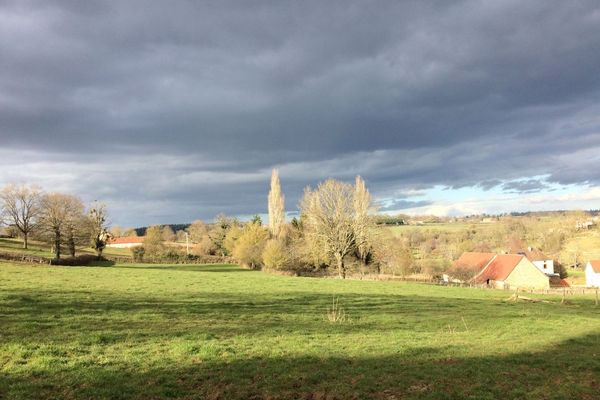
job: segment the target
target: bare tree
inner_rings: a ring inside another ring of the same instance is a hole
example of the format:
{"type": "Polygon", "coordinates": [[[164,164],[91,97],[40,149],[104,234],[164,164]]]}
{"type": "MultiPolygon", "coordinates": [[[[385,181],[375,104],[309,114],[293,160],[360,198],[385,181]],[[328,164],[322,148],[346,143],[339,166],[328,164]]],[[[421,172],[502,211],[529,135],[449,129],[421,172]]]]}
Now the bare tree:
{"type": "Polygon", "coordinates": [[[337,181],[333,179],[329,179],[319,185],[315,191],[310,188],[305,189],[304,197],[301,201],[300,206],[307,241],[311,247],[320,249],[331,259],[335,260],[339,276],[345,278],[344,257],[353,250],[355,238],[353,223],[353,187],[349,184],[337,181]]]}
{"type": "Polygon", "coordinates": [[[51,235],[56,259],[60,258],[61,254],[61,244],[66,240],[71,250],[74,245],[74,229],[84,212],[84,206],[81,200],[75,196],[59,193],[50,193],[42,197],[41,203],[40,226],[51,235]]]}
{"type": "Polygon", "coordinates": [[[93,203],[89,211],[88,216],[90,227],[91,244],[99,258],[102,256],[102,253],[105,248],[107,243],[111,236],[107,229],[107,214],[106,205],[99,203],[93,203]]]}
{"type": "Polygon", "coordinates": [[[357,177],[356,186],[331,179],[324,181],[314,190],[307,188],[300,204],[300,208],[306,241],[312,249],[328,258],[335,261],[339,276],[345,279],[346,272],[344,258],[352,252],[361,249],[366,253],[373,233],[371,227],[373,222],[369,215],[369,211],[372,207],[370,196],[361,178],[357,177]]]}
{"type": "Polygon", "coordinates": [[[204,222],[200,220],[195,220],[187,229],[191,241],[195,243],[200,243],[206,235],[208,237],[209,230],[208,226],[204,222]]]}
{"type": "Polygon", "coordinates": [[[370,238],[374,236],[374,222],[372,216],[372,203],[370,194],[366,186],[364,181],[360,176],[356,176],[355,182],[353,202],[354,208],[355,246],[358,257],[365,266],[368,262],[369,258],[371,258],[373,245],[370,238]]]}
{"type": "Polygon", "coordinates": [[[114,225],[110,227],[109,232],[113,237],[121,237],[125,235],[123,235],[124,229],[120,226],[118,225],[114,225]]]}
{"type": "Polygon", "coordinates": [[[20,233],[23,237],[23,248],[27,250],[29,236],[36,227],[40,213],[40,204],[42,196],[42,190],[36,186],[18,185],[11,184],[3,188],[0,192],[0,206],[2,213],[8,224],[14,226],[20,233]]]}
{"type": "Polygon", "coordinates": [[[88,246],[90,243],[90,237],[93,231],[91,221],[84,213],[83,207],[77,207],[70,213],[65,223],[64,234],[65,242],[70,256],[73,257],[76,255],[76,246],[88,246]]]}
{"type": "Polygon", "coordinates": [[[163,254],[165,250],[165,246],[162,231],[162,227],[155,225],[147,228],[144,238],[144,243],[145,255],[150,257],[154,261],[159,260],[163,254]]]}
{"type": "Polygon", "coordinates": [[[163,241],[168,242],[172,242],[176,240],[176,236],[174,231],[173,230],[170,225],[167,225],[163,226],[161,231],[162,233],[163,241]]]}
{"type": "Polygon", "coordinates": [[[278,169],[273,169],[271,179],[271,188],[268,197],[269,228],[270,233],[274,237],[279,237],[282,233],[282,229],[285,223],[285,199],[281,189],[278,169]]]}
{"type": "Polygon", "coordinates": [[[123,228],[122,236],[127,237],[137,237],[138,235],[136,230],[135,229],[130,227],[131,228],[123,228]]]}

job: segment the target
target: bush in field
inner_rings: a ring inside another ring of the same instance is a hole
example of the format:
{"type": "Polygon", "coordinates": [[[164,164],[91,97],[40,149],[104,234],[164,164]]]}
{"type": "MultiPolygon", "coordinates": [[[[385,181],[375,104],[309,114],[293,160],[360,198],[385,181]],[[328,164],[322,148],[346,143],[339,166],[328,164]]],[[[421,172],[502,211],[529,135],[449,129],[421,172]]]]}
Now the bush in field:
{"type": "Polygon", "coordinates": [[[262,256],[263,264],[266,268],[270,269],[279,270],[283,270],[288,269],[290,261],[289,250],[283,241],[276,239],[270,239],[266,244],[263,251],[262,256]]]}
{"type": "Polygon", "coordinates": [[[131,247],[130,249],[132,256],[134,262],[143,262],[144,260],[145,249],[144,246],[134,246],[136,247],[131,247]]]}
{"type": "Polygon", "coordinates": [[[170,242],[172,242],[176,240],[176,235],[171,226],[167,225],[166,225],[161,229],[162,237],[163,241],[170,242]]]}
{"type": "Polygon", "coordinates": [[[202,256],[205,255],[215,255],[217,251],[217,248],[213,242],[208,235],[204,235],[206,236],[201,237],[199,241],[192,247],[192,254],[202,256]]]}
{"type": "Polygon", "coordinates": [[[232,254],[235,260],[244,265],[253,268],[258,268],[262,263],[262,253],[268,238],[268,231],[261,226],[252,223],[246,225],[243,229],[241,234],[235,242],[232,254]]]}
{"type": "Polygon", "coordinates": [[[186,253],[181,248],[171,247],[166,247],[160,255],[160,261],[163,262],[175,263],[184,262],[187,257],[186,253]]]}
{"type": "Polygon", "coordinates": [[[227,254],[233,254],[234,249],[237,241],[244,231],[242,227],[236,226],[232,226],[227,232],[223,241],[223,248],[226,250],[227,254]]]}
{"type": "Polygon", "coordinates": [[[110,261],[102,257],[98,257],[97,255],[87,254],[83,254],[78,256],[50,260],[52,265],[68,266],[86,266],[94,264],[95,265],[115,265],[114,261],[110,261]]]}
{"type": "Polygon", "coordinates": [[[150,226],[146,231],[144,242],[145,253],[145,257],[153,260],[160,258],[165,249],[165,246],[163,242],[163,234],[161,227],[157,226],[150,226]]]}

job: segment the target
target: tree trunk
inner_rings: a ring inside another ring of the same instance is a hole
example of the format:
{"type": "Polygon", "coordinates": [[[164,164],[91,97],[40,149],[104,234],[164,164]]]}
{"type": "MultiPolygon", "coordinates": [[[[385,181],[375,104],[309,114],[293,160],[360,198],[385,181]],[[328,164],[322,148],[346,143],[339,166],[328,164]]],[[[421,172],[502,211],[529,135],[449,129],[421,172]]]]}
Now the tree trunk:
{"type": "Polygon", "coordinates": [[[29,234],[25,233],[23,235],[23,249],[28,249],[28,235],[29,234]]]}
{"type": "Polygon", "coordinates": [[[55,233],[55,244],[54,242],[55,248],[55,257],[56,259],[60,259],[60,251],[61,238],[60,231],[56,230],[55,233]]]}
{"type": "Polygon", "coordinates": [[[68,246],[71,257],[75,257],[76,249],[74,238],[71,236],[70,235],[68,242],[68,246]]]}
{"type": "Polygon", "coordinates": [[[340,278],[345,279],[346,275],[345,267],[342,256],[336,255],[335,258],[336,258],[338,273],[340,278]]]}

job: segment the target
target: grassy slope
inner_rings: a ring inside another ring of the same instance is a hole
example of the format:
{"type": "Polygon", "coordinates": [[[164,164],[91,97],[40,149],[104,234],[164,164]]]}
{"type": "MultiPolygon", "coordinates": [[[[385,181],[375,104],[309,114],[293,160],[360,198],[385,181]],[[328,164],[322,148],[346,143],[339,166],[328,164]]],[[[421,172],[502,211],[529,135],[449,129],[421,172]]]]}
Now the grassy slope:
{"type": "Polygon", "coordinates": [[[477,222],[471,223],[432,223],[420,225],[410,225],[388,226],[383,227],[387,229],[395,236],[399,236],[403,233],[414,231],[434,231],[456,233],[471,229],[474,227],[479,229],[484,228],[493,228],[495,224],[484,224],[477,222]]]}
{"type": "MultiPolygon", "coordinates": [[[[28,249],[22,249],[22,241],[18,239],[10,239],[0,238],[0,252],[7,252],[23,254],[23,253],[38,256],[51,258],[55,256],[50,250],[50,245],[43,243],[34,241],[30,241],[28,245],[28,249]]],[[[125,249],[106,247],[103,253],[106,256],[113,256],[130,257],[131,253],[129,249],[125,249]]],[[[95,254],[94,250],[90,248],[78,248],[76,254],[95,254]]],[[[63,249],[62,256],[68,257],[67,249],[63,249]]]]}
{"type": "Polygon", "coordinates": [[[35,267],[0,264],[0,398],[241,398],[436,398],[596,398],[600,387],[600,307],[593,307],[591,298],[577,300],[571,305],[504,302],[505,292],[385,282],[347,281],[273,276],[229,266],[126,266],[107,268],[35,267]],[[351,320],[340,324],[331,324],[324,318],[333,295],[338,296],[351,320]]]}
{"type": "Polygon", "coordinates": [[[595,229],[589,231],[585,231],[567,241],[563,247],[564,248],[561,254],[563,257],[568,259],[574,252],[579,254],[584,263],[592,259],[600,259],[600,232],[595,229]]]}

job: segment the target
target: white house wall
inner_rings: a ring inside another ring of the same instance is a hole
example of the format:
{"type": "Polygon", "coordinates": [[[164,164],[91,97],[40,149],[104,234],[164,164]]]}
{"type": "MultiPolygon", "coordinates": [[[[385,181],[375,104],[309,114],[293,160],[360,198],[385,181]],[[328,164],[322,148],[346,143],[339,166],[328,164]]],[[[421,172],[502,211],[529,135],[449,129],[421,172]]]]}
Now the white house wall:
{"type": "Polygon", "coordinates": [[[586,267],[586,286],[589,287],[600,287],[600,273],[595,273],[592,268],[590,264],[588,263],[586,267]]]}
{"type": "Polygon", "coordinates": [[[549,259],[551,260],[540,260],[532,261],[533,264],[541,271],[546,274],[554,274],[554,267],[553,260],[549,259]],[[545,264],[546,268],[543,268],[545,264]]]}
{"type": "Polygon", "coordinates": [[[111,244],[108,244],[107,247],[116,248],[129,248],[141,246],[144,244],[142,243],[115,243],[111,244]]]}

